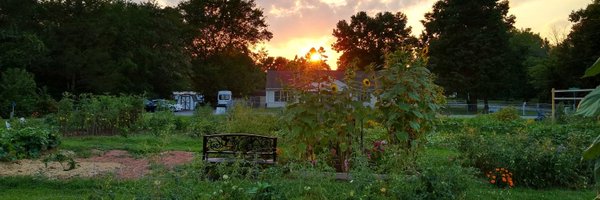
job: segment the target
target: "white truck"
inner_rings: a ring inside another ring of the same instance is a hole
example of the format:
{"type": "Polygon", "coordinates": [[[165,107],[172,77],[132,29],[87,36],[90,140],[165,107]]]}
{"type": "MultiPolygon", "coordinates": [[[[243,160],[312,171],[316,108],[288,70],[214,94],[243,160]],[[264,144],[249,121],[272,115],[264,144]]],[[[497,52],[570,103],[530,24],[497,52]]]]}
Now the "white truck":
{"type": "Polygon", "coordinates": [[[218,94],[217,101],[217,105],[216,109],[215,114],[224,114],[227,110],[227,109],[233,105],[233,102],[232,93],[233,92],[224,90],[225,91],[219,91],[218,94]]]}

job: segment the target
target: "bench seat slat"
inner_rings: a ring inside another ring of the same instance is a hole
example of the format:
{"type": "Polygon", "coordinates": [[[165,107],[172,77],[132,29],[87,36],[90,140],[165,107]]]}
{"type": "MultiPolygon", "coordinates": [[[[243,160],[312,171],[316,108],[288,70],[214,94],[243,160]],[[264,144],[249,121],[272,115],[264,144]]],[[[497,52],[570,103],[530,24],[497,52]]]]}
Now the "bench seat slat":
{"type": "Polygon", "coordinates": [[[234,162],[255,163],[262,164],[277,164],[277,138],[250,134],[244,134],[236,133],[234,134],[228,134],[206,135],[203,138],[203,160],[209,163],[221,163],[225,162],[229,163],[234,162]],[[240,158],[235,158],[230,155],[244,155],[240,158]],[[251,158],[248,156],[255,155],[251,158]]]}
{"type": "MultiPolygon", "coordinates": [[[[242,162],[246,162],[248,161],[232,158],[207,158],[206,161],[210,163],[225,163],[242,162]]],[[[271,159],[259,159],[255,160],[253,160],[251,161],[257,163],[262,164],[275,164],[275,162],[271,159]]]]}

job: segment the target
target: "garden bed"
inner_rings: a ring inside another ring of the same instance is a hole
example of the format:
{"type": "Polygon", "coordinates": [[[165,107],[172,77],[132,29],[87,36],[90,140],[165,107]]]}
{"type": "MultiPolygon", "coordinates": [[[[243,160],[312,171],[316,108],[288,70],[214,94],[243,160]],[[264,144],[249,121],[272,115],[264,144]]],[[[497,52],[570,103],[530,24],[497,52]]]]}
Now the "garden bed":
{"type": "Polygon", "coordinates": [[[194,157],[194,153],[182,151],[168,151],[145,158],[135,158],[126,151],[120,150],[111,150],[106,152],[95,151],[98,155],[87,158],[76,158],[77,168],[70,170],[65,170],[68,168],[66,163],[52,162],[48,162],[47,165],[41,160],[37,160],[25,159],[7,163],[0,163],[0,176],[42,176],[54,179],[67,179],[77,177],[85,178],[90,177],[94,177],[113,174],[120,179],[137,179],[142,177],[151,172],[150,167],[152,162],[170,169],[176,166],[191,162],[194,157]]]}

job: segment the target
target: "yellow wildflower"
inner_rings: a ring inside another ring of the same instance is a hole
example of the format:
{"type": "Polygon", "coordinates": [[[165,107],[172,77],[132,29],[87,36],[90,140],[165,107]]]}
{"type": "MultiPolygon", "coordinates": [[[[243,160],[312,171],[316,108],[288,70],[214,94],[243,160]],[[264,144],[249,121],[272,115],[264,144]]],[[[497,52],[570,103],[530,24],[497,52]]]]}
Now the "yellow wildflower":
{"type": "Polygon", "coordinates": [[[370,80],[366,78],[365,79],[364,78],[362,82],[365,87],[369,87],[371,84],[370,80]]]}

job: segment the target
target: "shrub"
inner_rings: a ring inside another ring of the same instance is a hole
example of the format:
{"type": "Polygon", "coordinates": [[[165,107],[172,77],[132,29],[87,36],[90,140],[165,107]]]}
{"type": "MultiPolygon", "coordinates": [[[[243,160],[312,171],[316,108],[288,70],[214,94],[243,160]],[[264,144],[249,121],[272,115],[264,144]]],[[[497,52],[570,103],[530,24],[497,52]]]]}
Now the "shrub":
{"type": "Polygon", "coordinates": [[[390,191],[393,191],[396,199],[464,199],[470,182],[473,178],[472,171],[456,165],[449,165],[447,166],[422,166],[418,173],[411,175],[399,175],[393,178],[392,181],[390,191]]]}
{"type": "Polygon", "coordinates": [[[12,102],[16,103],[14,116],[30,116],[35,111],[38,98],[36,83],[32,74],[23,69],[11,68],[0,74],[0,113],[2,117],[8,117],[12,110],[12,102]]]}
{"type": "Polygon", "coordinates": [[[136,129],[146,131],[156,136],[164,136],[173,132],[177,129],[177,119],[171,111],[158,111],[153,113],[143,113],[141,119],[138,123],[136,129]]]}
{"type": "MultiPolygon", "coordinates": [[[[0,128],[0,160],[7,161],[25,158],[38,158],[41,154],[44,151],[55,148],[59,145],[60,141],[59,137],[55,130],[49,127],[22,125],[20,126],[14,126],[10,129],[0,128]]],[[[21,122],[15,122],[12,124],[17,124],[21,122]]]]}
{"type": "MultiPolygon", "coordinates": [[[[583,150],[589,140],[597,134],[600,130],[598,125],[589,124],[585,122],[569,124],[551,124],[531,122],[523,120],[517,120],[511,123],[519,124],[517,127],[506,132],[499,132],[480,127],[473,127],[468,121],[462,131],[454,132],[452,136],[456,142],[455,146],[461,153],[467,164],[480,169],[483,172],[491,171],[498,167],[504,167],[513,173],[514,184],[524,186],[536,188],[544,188],[560,186],[572,188],[582,188],[588,186],[592,174],[589,163],[580,161],[583,150]]],[[[480,121],[479,126],[486,126],[484,121],[480,121]]],[[[494,124],[496,120],[491,120],[487,123],[494,124]]]]}
{"type": "Polygon", "coordinates": [[[279,125],[277,116],[273,113],[265,112],[261,112],[264,110],[254,109],[247,106],[246,103],[241,102],[237,102],[228,112],[227,120],[224,126],[224,131],[231,133],[248,133],[264,135],[274,135],[274,132],[278,130],[279,125]]]}
{"type": "Polygon", "coordinates": [[[520,118],[518,111],[513,107],[506,107],[504,108],[503,108],[497,112],[492,114],[493,117],[498,120],[503,122],[512,121],[520,118]]]}
{"type": "Polygon", "coordinates": [[[59,126],[61,130],[64,134],[93,135],[97,135],[106,134],[110,135],[119,134],[127,134],[134,126],[141,116],[143,105],[141,98],[136,96],[121,96],[99,95],[84,94],[76,96],[66,93],[58,104],[58,110],[55,121],[59,126]]]}
{"type": "Polygon", "coordinates": [[[205,105],[207,106],[197,107],[194,115],[190,122],[188,129],[188,135],[195,137],[200,137],[204,135],[208,135],[217,133],[223,131],[224,127],[222,123],[224,121],[223,116],[218,116],[213,114],[213,108],[209,105],[205,105]]]}

